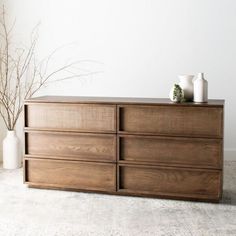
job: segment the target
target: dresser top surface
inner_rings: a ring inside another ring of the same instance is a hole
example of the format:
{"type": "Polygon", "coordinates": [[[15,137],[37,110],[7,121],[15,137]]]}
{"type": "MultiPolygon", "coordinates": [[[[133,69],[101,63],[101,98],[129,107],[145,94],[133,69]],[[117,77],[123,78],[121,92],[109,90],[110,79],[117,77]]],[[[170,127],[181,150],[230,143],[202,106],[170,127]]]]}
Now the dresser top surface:
{"type": "Polygon", "coordinates": [[[94,97],[74,96],[44,96],[40,97],[37,97],[31,98],[25,101],[25,103],[87,103],[114,104],[133,104],[154,105],[162,105],[183,106],[218,106],[223,107],[224,105],[224,100],[220,100],[210,99],[205,103],[199,103],[189,102],[179,103],[171,102],[170,99],[166,98],[149,98],[119,97],[94,97]]]}

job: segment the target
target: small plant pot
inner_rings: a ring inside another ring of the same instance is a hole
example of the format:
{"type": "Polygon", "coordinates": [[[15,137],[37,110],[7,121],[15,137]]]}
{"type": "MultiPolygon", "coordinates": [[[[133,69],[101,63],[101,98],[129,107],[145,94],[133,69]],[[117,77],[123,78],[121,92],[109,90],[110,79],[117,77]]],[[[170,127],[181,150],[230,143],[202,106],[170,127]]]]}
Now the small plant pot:
{"type": "Polygon", "coordinates": [[[177,84],[173,84],[175,85],[171,88],[169,95],[170,100],[173,102],[182,102],[184,99],[184,92],[182,88],[177,84]]]}

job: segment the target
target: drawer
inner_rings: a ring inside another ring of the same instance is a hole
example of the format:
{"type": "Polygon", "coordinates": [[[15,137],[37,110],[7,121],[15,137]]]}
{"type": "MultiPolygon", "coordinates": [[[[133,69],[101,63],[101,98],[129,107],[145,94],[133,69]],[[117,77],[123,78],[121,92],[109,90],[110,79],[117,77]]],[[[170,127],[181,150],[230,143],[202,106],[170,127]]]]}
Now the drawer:
{"type": "Polygon", "coordinates": [[[220,138],[223,136],[223,108],[211,107],[200,107],[170,106],[142,106],[129,105],[125,106],[119,106],[119,131],[122,132],[138,133],[151,134],[183,136],[213,137],[220,138]]]}
{"type": "Polygon", "coordinates": [[[54,132],[35,131],[25,132],[26,149],[25,147],[26,154],[31,155],[41,156],[42,158],[71,159],[75,160],[102,161],[116,162],[116,135],[110,134],[102,134],[80,133],[54,132]]]}
{"type": "Polygon", "coordinates": [[[118,191],[122,192],[140,194],[154,195],[175,197],[179,198],[181,197],[197,199],[213,199],[218,200],[221,196],[221,181],[222,173],[221,171],[213,170],[193,169],[164,167],[159,167],[135,165],[119,165],[119,180],[118,191]]]}
{"type": "Polygon", "coordinates": [[[119,161],[135,162],[140,163],[144,162],[156,164],[170,165],[189,166],[205,168],[222,168],[222,139],[193,138],[171,137],[146,136],[126,135],[120,135],[118,141],[119,149],[119,161]]]}
{"type": "Polygon", "coordinates": [[[34,185],[49,187],[54,187],[83,190],[91,190],[112,191],[116,190],[116,164],[102,163],[83,162],[75,161],[70,161],[38,159],[29,159],[25,158],[25,182],[34,185]]]}
{"type": "Polygon", "coordinates": [[[106,105],[84,104],[70,104],[44,103],[46,104],[39,103],[25,105],[25,127],[41,129],[66,130],[71,130],[88,132],[92,131],[97,132],[116,132],[116,105],[106,105]]]}

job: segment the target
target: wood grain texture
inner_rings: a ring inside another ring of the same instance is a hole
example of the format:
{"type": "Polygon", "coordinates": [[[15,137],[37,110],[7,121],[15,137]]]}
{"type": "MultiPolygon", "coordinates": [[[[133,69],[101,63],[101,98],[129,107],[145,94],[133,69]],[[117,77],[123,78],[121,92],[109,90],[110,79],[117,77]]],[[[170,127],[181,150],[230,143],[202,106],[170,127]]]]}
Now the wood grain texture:
{"type": "Polygon", "coordinates": [[[31,159],[25,159],[26,165],[27,167],[25,177],[26,175],[26,182],[45,185],[53,187],[53,186],[58,187],[76,189],[98,190],[109,191],[116,191],[116,185],[115,183],[116,179],[116,165],[107,163],[99,163],[72,161],[53,160],[31,159]]]}
{"type": "Polygon", "coordinates": [[[51,129],[62,130],[75,130],[82,131],[107,132],[116,133],[116,107],[113,105],[96,105],[92,104],[88,105],[78,104],[67,104],[67,106],[60,104],[31,104],[27,105],[26,112],[26,121],[27,119],[26,127],[37,128],[51,129]]]}
{"type": "Polygon", "coordinates": [[[78,160],[99,161],[116,162],[116,135],[110,134],[71,133],[61,132],[47,132],[39,131],[31,132],[25,132],[26,137],[25,138],[27,145],[26,154],[33,155],[41,156],[43,158],[56,158],[78,160]]]}
{"type": "Polygon", "coordinates": [[[164,165],[171,165],[196,167],[205,168],[213,168],[222,169],[222,139],[191,138],[169,137],[148,136],[126,135],[119,135],[119,161],[123,161],[130,162],[155,164],[164,165]]]}
{"type": "Polygon", "coordinates": [[[157,106],[141,106],[133,105],[131,106],[120,106],[119,117],[120,115],[119,126],[119,131],[123,132],[121,131],[132,133],[140,133],[162,135],[170,135],[202,137],[222,138],[223,136],[222,124],[223,118],[223,112],[222,108],[203,107],[173,107],[157,106]]]}
{"type": "Polygon", "coordinates": [[[102,192],[123,195],[161,197],[175,199],[186,199],[218,202],[222,195],[223,185],[223,133],[224,123],[223,118],[224,100],[210,100],[206,103],[173,103],[166,99],[144,98],[111,98],[47,96],[27,100],[24,107],[25,115],[25,141],[24,180],[29,186],[34,187],[57,189],[67,189],[81,191],[102,192]]]}
{"type": "Polygon", "coordinates": [[[160,195],[163,193],[166,195],[170,194],[171,195],[176,194],[180,197],[181,196],[196,197],[197,194],[201,199],[201,196],[218,199],[220,198],[220,191],[221,171],[214,170],[190,169],[183,168],[159,167],[131,165],[120,165],[119,170],[119,190],[128,192],[148,194],[156,194],[160,195]]]}
{"type": "Polygon", "coordinates": [[[167,199],[178,200],[185,200],[199,202],[203,202],[218,203],[220,202],[220,198],[215,198],[215,196],[207,195],[201,195],[200,198],[198,194],[192,194],[190,195],[192,196],[175,193],[159,193],[161,194],[153,193],[142,193],[132,192],[124,190],[115,191],[99,190],[95,190],[79,189],[57,186],[55,185],[51,186],[47,184],[44,184],[30,183],[28,181],[27,185],[31,188],[35,188],[53,190],[73,191],[77,192],[96,193],[101,193],[113,195],[124,196],[140,197],[151,198],[167,199]]]}

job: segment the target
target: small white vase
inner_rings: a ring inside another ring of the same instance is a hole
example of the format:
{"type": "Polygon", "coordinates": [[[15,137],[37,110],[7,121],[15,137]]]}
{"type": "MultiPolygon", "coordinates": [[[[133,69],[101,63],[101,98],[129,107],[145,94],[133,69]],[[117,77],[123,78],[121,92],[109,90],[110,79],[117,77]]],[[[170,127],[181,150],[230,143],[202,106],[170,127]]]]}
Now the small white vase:
{"type": "Polygon", "coordinates": [[[193,81],[192,81],[194,77],[194,75],[182,75],[178,76],[180,80],[179,84],[182,89],[183,89],[184,93],[184,97],[186,100],[187,101],[192,101],[193,99],[193,81]]]}
{"type": "Polygon", "coordinates": [[[207,80],[204,79],[204,73],[198,73],[198,77],[197,78],[194,82],[194,102],[200,102],[198,103],[207,102],[208,100],[208,84],[207,80]]]}
{"type": "Polygon", "coordinates": [[[20,144],[19,140],[14,130],[8,130],[7,133],[7,135],[3,141],[3,168],[6,169],[13,169],[20,168],[21,166],[20,144]]]}

